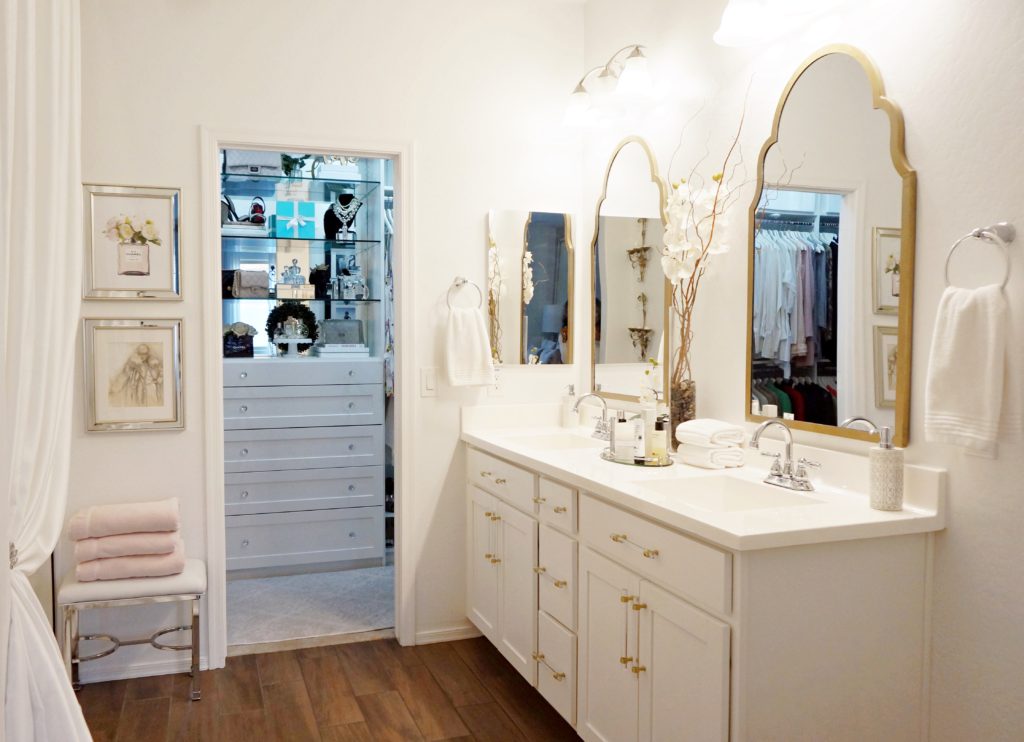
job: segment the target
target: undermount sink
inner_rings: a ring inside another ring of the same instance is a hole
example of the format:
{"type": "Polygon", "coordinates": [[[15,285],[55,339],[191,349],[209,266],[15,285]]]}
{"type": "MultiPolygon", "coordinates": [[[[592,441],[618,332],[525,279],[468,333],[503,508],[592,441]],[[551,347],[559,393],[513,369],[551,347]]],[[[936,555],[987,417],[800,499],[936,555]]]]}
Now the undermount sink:
{"type": "Polygon", "coordinates": [[[570,433],[553,433],[516,437],[515,441],[529,447],[546,450],[583,449],[598,449],[609,445],[605,441],[570,433]]]}
{"type": "Polygon", "coordinates": [[[692,507],[710,511],[729,512],[786,507],[794,507],[821,504],[819,499],[764,483],[751,481],[726,475],[703,477],[698,479],[645,481],[633,483],[638,487],[652,491],[692,507]]]}

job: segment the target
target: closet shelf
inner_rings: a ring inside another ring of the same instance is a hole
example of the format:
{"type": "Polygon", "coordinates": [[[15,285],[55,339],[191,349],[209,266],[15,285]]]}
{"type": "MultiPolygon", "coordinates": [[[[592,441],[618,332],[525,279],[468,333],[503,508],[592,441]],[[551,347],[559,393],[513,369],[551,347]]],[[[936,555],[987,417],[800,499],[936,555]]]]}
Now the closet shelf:
{"type": "Polygon", "coordinates": [[[363,200],[381,186],[380,181],[318,178],[295,176],[221,173],[222,190],[230,196],[240,195],[274,197],[278,184],[301,183],[310,185],[310,196],[304,200],[334,201],[333,197],[325,194],[337,194],[344,187],[352,188],[356,197],[363,200]]]}
{"type": "Polygon", "coordinates": [[[381,240],[358,240],[341,242],[322,238],[301,240],[290,238],[270,236],[259,236],[245,237],[223,235],[222,239],[222,253],[265,253],[272,254],[277,252],[279,243],[307,242],[310,251],[321,253],[331,250],[349,250],[356,251],[381,244],[381,240]]]}
{"type": "Polygon", "coordinates": [[[250,302],[254,301],[263,302],[290,301],[305,302],[315,302],[320,303],[329,302],[333,304],[350,305],[371,305],[380,303],[381,299],[358,299],[352,300],[319,298],[301,299],[295,298],[270,296],[265,298],[257,297],[222,297],[222,301],[233,301],[250,302]]]}

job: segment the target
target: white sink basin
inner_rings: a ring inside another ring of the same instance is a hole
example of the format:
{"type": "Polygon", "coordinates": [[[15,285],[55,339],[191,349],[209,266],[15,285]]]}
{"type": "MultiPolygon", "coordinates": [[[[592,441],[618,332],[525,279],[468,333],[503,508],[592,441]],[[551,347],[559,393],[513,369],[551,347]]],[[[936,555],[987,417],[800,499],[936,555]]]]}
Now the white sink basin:
{"type": "Polygon", "coordinates": [[[517,443],[533,448],[544,450],[585,449],[600,449],[608,446],[607,442],[589,437],[568,433],[553,433],[518,437],[513,440],[517,443]]]}
{"type": "Polygon", "coordinates": [[[710,511],[729,512],[786,507],[794,507],[821,504],[822,501],[811,496],[760,482],[755,482],[726,475],[680,480],[641,481],[633,483],[638,487],[652,491],[692,507],[710,511]]]}

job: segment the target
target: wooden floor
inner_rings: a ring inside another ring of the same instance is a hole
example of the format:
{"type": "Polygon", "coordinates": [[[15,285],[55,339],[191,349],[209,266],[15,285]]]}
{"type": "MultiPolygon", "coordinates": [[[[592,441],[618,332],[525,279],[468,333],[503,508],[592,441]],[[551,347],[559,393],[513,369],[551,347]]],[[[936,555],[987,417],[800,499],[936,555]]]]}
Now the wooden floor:
{"type": "Polygon", "coordinates": [[[280,741],[381,742],[412,740],[449,740],[491,742],[578,740],[576,733],[502,657],[485,638],[404,648],[392,639],[228,658],[225,668],[201,673],[202,701],[188,702],[189,676],[184,674],[85,685],[78,697],[96,742],[186,740],[264,742],[280,741]]]}

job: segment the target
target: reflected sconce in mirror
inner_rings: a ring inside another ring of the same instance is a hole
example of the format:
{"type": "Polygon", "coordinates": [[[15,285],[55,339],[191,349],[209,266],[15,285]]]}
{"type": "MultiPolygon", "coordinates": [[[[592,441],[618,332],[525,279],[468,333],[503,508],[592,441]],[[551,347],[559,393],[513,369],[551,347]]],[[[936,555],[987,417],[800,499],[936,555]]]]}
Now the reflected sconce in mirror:
{"type": "Polygon", "coordinates": [[[612,94],[626,98],[647,96],[650,92],[652,86],[643,45],[633,44],[624,47],[613,54],[605,64],[591,68],[581,77],[571,95],[566,112],[566,124],[578,125],[588,121],[588,115],[597,104],[610,98],[612,94]]]}

